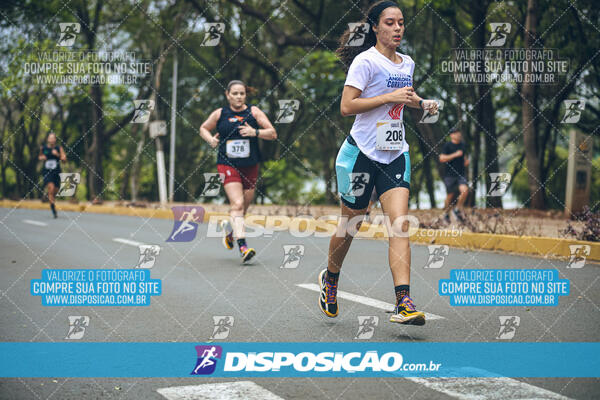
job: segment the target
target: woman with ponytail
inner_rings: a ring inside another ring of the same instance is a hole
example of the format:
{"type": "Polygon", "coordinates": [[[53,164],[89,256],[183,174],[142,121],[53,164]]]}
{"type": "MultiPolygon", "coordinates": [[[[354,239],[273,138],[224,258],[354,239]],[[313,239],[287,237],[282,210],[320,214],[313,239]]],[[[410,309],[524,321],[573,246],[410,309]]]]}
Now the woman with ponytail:
{"type": "Polygon", "coordinates": [[[428,110],[432,114],[437,113],[437,103],[432,100],[422,100],[412,88],[415,64],[410,56],[396,52],[404,33],[404,17],[398,5],[392,1],[382,1],[372,5],[364,22],[369,25],[362,44],[357,47],[356,32],[348,31],[342,36],[337,54],[347,69],[347,78],[342,92],[341,111],[342,116],[356,116],[350,134],[341,146],[336,161],[337,186],[341,197],[341,221],[330,241],[327,269],[321,271],[318,279],[321,289],[319,304],[323,313],[329,317],[336,317],[339,311],[337,301],[337,289],[340,270],[353,238],[353,233],[359,230],[374,187],[378,196],[384,213],[389,219],[389,262],[395,288],[396,308],[389,321],[404,324],[424,325],[426,319],[424,313],[417,311],[410,296],[410,272],[411,258],[407,221],[410,180],[409,146],[405,138],[405,131],[402,119],[404,106],[428,110]]]}
{"type": "Polygon", "coordinates": [[[213,147],[217,149],[217,170],[224,178],[223,185],[230,204],[230,212],[231,222],[227,220],[223,221],[221,225],[224,233],[223,244],[229,250],[234,249],[234,236],[237,241],[241,257],[243,262],[249,261],[256,253],[254,249],[248,246],[245,239],[244,216],[254,196],[259,164],[261,159],[258,144],[258,139],[275,140],[277,136],[275,129],[264,112],[254,105],[246,105],[246,99],[247,93],[253,93],[256,89],[246,86],[241,80],[233,80],[228,83],[225,93],[228,105],[213,111],[206,121],[200,126],[200,136],[213,147]],[[216,129],[217,133],[213,136],[211,132],[216,129]]]}

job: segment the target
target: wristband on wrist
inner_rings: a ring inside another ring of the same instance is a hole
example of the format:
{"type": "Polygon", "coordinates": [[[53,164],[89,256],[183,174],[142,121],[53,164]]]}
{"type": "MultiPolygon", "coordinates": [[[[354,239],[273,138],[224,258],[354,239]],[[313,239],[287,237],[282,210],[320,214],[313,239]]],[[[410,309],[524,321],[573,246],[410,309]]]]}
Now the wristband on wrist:
{"type": "Polygon", "coordinates": [[[423,110],[423,99],[422,99],[420,100],[419,101],[419,105],[423,110]]]}
{"type": "Polygon", "coordinates": [[[259,129],[257,128],[255,129],[256,137],[259,137],[259,129]]]}

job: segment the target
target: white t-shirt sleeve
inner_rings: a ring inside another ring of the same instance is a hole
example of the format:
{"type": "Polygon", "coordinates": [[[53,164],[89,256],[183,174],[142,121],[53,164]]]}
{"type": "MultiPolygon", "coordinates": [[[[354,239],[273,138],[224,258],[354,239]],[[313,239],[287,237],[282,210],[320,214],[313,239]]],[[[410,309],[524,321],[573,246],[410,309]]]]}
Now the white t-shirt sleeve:
{"type": "Polygon", "coordinates": [[[344,85],[352,86],[362,91],[366,88],[371,79],[371,65],[365,58],[361,57],[356,57],[353,61],[348,71],[347,77],[344,85]]]}
{"type": "Polygon", "coordinates": [[[414,76],[415,64],[414,60],[410,57],[405,55],[402,55],[402,57],[406,57],[408,62],[410,62],[411,65],[410,70],[410,75],[413,82],[412,86],[414,86],[414,76]]]}

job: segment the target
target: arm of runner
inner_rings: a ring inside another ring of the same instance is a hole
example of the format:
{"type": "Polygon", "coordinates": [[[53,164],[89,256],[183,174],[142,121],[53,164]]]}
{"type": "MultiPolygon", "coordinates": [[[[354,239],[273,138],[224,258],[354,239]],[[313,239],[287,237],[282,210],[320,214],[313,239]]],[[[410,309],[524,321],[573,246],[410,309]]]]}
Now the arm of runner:
{"type": "Polygon", "coordinates": [[[59,145],[60,159],[62,162],[66,162],[67,160],[66,154],[63,147],[59,145]]]}
{"type": "Polygon", "coordinates": [[[257,107],[252,105],[251,111],[258,124],[262,128],[255,130],[254,128],[250,128],[254,131],[249,135],[245,135],[241,132],[242,136],[256,136],[262,139],[269,140],[274,140],[278,137],[275,129],[264,112],[257,107]]]}
{"type": "Polygon", "coordinates": [[[463,154],[461,150],[458,150],[452,153],[449,153],[450,150],[448,148],[448,143],[446,143],[443,148],[441,153],[439,157],[439,161],[442,163],[445,163],[450,161],[454,159],[455,158],[459,157],[463,154]]]}
{"type": "Polygon", "coordinates": [[[207,120],[203,122],[200,128],[199,133],[202,138],[214,148],[218,146],[219,140],[218,141],[219,133],[213,136],[210,132],[216,128],[217,122],[220,117],[221,113],[221,109],[217,109],[211,113],[207,120]]]}
{"type": "Polygon", "coordinates": [[[469,166],[470,162],[469,158],[466,155],[464,161],[464,165],[465,167],[469,166]]]}
{"type": "Polygon", "coordinates": [[[348,85],[344,85],[340,107],[341,115],[344,116],[350,116],[366,112],[387,103],[403,103],[407,104],[412,101],[414,94],[412,87],[406,87],[398,89],[392,92],[369,98],[360,98],[362,91],[355,87],[348,85]]]}
{"type": "Polygon", "coordinates": [[[440,162],[444,163],[452,160],[463,155],[462,150],[457,150],[456,152],[449,154],[440,154],[439,161],[440,159],[440,162]]]}
{"type": "Polygon", "coordinates": [[[405,105],[409,107],[421,109],[425,110],[429,110],[429,114],[436,114],[438,110],[438,103],[434,100],[428,100],[420,98],[416,93],[414,93],[410,102],[405,105]]]}
{"type": "Polygon", "coordinates": [[[38,159],[42,161],[46,160],[47,158],[43,153],[43,147],[40,147],[40,152],[38,156],[38,159]]]}

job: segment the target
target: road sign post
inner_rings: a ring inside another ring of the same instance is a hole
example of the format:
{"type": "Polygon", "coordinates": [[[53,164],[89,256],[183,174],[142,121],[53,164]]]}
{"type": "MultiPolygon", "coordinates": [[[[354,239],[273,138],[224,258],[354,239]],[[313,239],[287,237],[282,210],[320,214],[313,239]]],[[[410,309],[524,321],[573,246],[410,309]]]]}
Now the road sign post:
{"type": "Polygon", "coordinates": [[[156,149],[157,172],[158,178],[159,200],[161,205],[165,205],[167,202],[166,171],[165,166],[164,153],[160,137],[166,135],[166,121],[162,120],[159,120],[150,122],[149,133],[151,138],[155,139],[156,149]]]}

